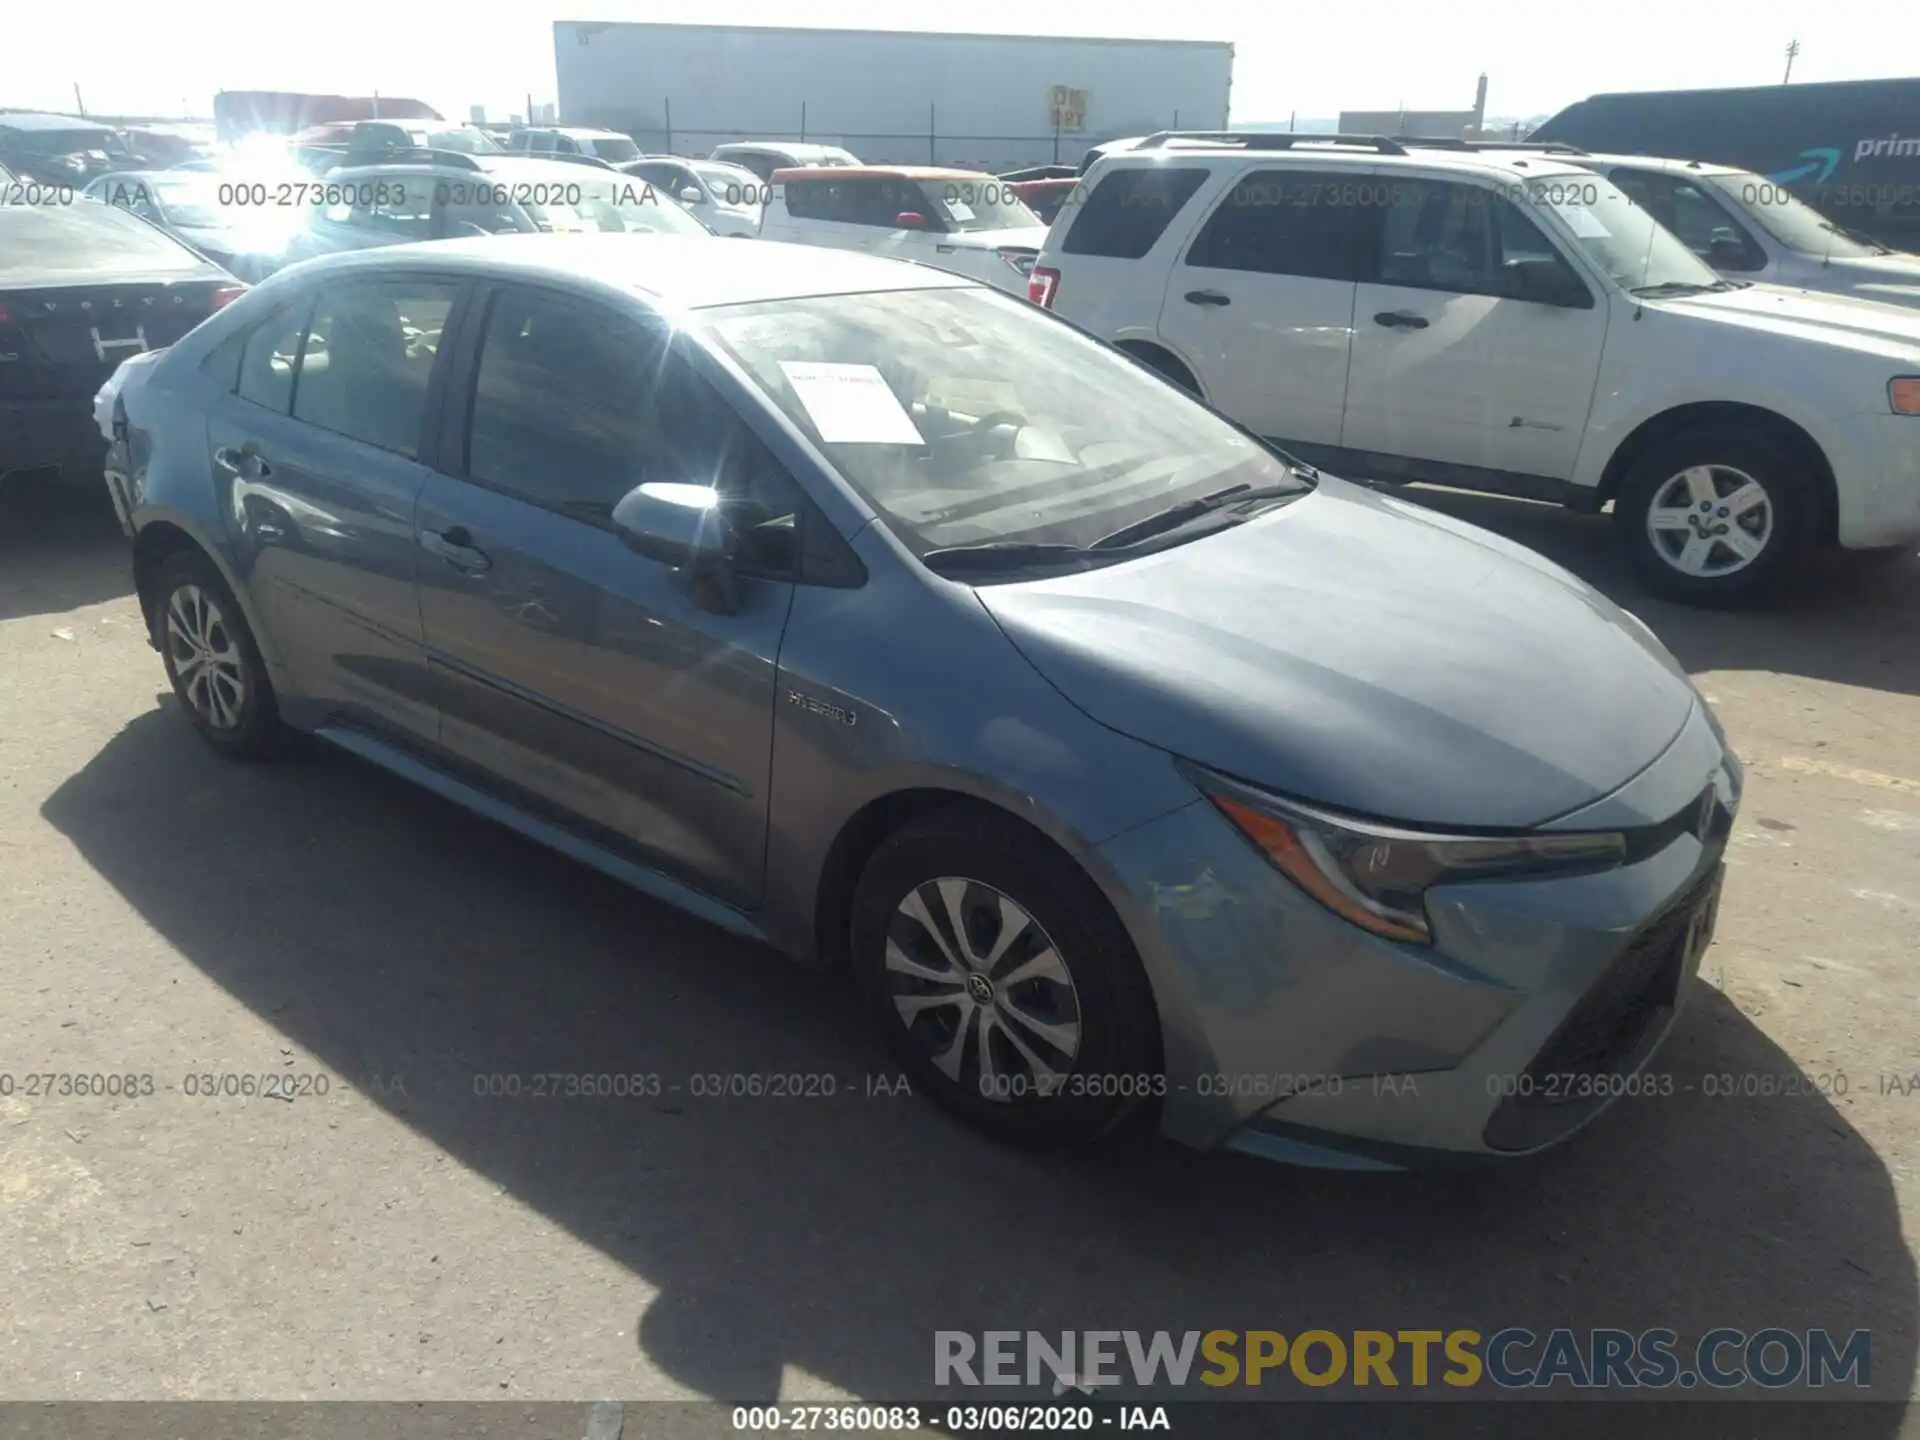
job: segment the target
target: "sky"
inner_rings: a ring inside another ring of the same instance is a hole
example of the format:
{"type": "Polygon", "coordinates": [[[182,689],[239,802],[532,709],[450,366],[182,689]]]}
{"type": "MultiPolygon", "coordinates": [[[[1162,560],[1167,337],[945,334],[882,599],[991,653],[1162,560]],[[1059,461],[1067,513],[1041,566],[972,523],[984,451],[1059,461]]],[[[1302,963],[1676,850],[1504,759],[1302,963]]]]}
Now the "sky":
{"type": "Polygon", "coordinates": [[[1477,75],[1490,75],[1489,116],[1541,116],[1596,91],[1771,84],[1781,79],[1787,42],[1799,39],[1796,82],[1920,74],[1920,35],[1887,0],[1827,0],[1818,6],[1751,0],[1739,9],[1664,0],[1455,0],[1450,6],[1397,0],[1344,0],[1311,8],[1188,0],[1177,6],[1116,4],[1113,0],[967,0],[919,0],[816,0],[806,7],[774,0],[516,0],[503,6],[340,0],[296,8],[226,0],[91,0],[85,5],[19,0],[0,48],[0,105],[72,111],[76,81],[90,113],[210,116],[212,93],[222,88],[412,95],[459,119],[481,103],[493,119],[554,98],[553,21],[565,19],[1124,36],[1234,41],[1233,120],[1246,122],[1334,116],[1343,109],[1469,109],[1477,75]]]}

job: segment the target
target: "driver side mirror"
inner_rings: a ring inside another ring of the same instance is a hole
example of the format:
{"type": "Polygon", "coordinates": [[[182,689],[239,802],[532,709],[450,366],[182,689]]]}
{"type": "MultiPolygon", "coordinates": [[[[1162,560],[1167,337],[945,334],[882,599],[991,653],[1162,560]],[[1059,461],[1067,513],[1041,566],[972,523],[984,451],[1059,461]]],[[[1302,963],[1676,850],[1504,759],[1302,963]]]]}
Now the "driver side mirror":
{"type": "Polygon", "coordinates": [[[1520,259],[1507,267],[1512,298],[1526,302],[1564,308],[1592,308],[1593,299],[1586,286],[1558,259],[1550,257],[1520,259]]]}
{"type": "Polygon", "coordinates": [[[700,203],[703,198],[702,191],[692,186],[688,186],[678,190],[677,199],[684,205],[694,205],[700,203]]]}
{"type": "Polygon", "coordinates": [[[895,222],[896,228],[911,230],[923,230],[927,228],[927,221],[923,214],[916,212],[901,212],[896,215],[895,222]]]}
{"type": "Polygon", "coordinates": [[[614,507],[611,518],[614,529],[630,550],[675,568],[698,604],[717,613],[734,613],[739,607],[734,571],[736,535],[722,510],[720,492],[712,486],[670,482],[645,482],[628,492],[614,507]]]}

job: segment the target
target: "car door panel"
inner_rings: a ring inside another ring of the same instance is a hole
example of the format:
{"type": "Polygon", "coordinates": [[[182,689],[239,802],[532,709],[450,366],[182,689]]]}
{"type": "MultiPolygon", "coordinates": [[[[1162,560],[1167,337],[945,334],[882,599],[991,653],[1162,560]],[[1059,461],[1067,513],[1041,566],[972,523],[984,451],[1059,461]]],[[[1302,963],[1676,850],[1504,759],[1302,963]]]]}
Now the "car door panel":
{"type": "Polygon", "coordinates": [[[603,520],[563,510],[612,501],[646,473],[632,431],[649,378],[661,374],[659,339],[621,332],[585,305],[515,288],[497,291],[474,357],[470,456],[456,467],[472,478],[435,474],[428,482],[418,512],[421,613],[444,750],[619,839],[649,863],[731,904],[748,908],[761,897],[777,655],[793,591],[789,582],[743,576],[732,614],[705,609],[675,570],[631,551],[603,520]]]}
{"type": "Polygon", "coordinates": [[[1316,444],[1339,444],[1354,323],[1355,275],[1368,217],[1362,208],[1329,203],[1339,178],[1330,173],[1268,169],[1245,172],[1222,194],[1174,263],[1161,306],[1158,332],[1191,364],[1210,403],[1259,434],[1316,444]]]}
{"type": "Polygon", "coordinates": [[[1571,477],[1592,402],[1607,325],[1606,307],[1553,305],[1513,298],[1509,264],[1564,262],[1545,235],[1509,201],[1477,186],[1415,179],[1394,185],[1374,268],[1357,287],[1353,349],[1340,444],[1350,449],[1560,480],[1571,477]]]}

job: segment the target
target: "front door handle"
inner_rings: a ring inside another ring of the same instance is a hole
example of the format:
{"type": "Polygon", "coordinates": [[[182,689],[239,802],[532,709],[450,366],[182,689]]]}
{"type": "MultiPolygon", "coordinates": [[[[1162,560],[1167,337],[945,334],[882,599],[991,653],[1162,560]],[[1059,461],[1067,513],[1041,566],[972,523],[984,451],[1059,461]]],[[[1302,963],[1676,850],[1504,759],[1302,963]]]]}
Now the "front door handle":
{"type": "Polygon", "coordinates": [[[1220,291],[1209,289],[1187,291],[1183,298],[1190,304],[1217,307],[1231,305],[1231,298],[1220,291]]]}
{"type": "Polygon", "coordinates": [[[1390,328],[1409,329],[1428,329],[1429,321],[1422,317],[1405,311],[1381,312],[1374,315],[1373,319],[1376,324],[1390,328]]]}
{"type": "Polygon", "coordinates": [[[448,562],[453,568],[470,575],[483,573],[490,568],[490,558],[473,544],[471,533],[463,526],[455,525],[441,531],[421,530],[419,538],[422,548],[448,562]]]}

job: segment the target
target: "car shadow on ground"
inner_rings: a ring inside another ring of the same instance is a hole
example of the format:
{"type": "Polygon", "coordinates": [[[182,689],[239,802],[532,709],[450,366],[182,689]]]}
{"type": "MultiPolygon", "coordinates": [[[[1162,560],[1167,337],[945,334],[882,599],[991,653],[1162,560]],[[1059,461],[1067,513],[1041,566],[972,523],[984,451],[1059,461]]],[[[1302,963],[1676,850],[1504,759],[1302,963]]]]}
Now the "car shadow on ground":
{"type": "Polygon", "coordinates": [[[102,481],[78,486],[55,484],[36,475],[12,477],[0,484],[0,621],[67,611],[132,593],[133,585],[128,549],[102,481]]]}
{"type": "Polygon", "coordinates": [[[1721,611],[1693,608],[1653,599],[1639,582],[1617,546],[1612,515],[1579,515],[1555,506],[1419,485],[1400,491],[1406,498],[1503,535],[1564,566],[1646,621],[1691,674],[1719,670],[1769,671],[1899,693],[1920,694],[1920,545],[1901,554],[1855,555],[1838,551],[1822,552],[1780,601],[1765,607],[1721,611]]]}
{"type": "Polygon", "coordinates": [[[406,1096],[369,1094],[430,1142],[657,1287],[658,1299],[631,1321],[638,1350],[681,1385],[732,1402],[774,1398],[787,1365],[865,1398],[927,1398],[937,1329],[1185,1329],[1670,1327],[1692,1338],[1713,1327],[1872,1330],[1872,1391],[1904,1400],[1914,1379],[1917,1289],[1889,1172],[1842,1111],[1821,1098],[1707,1098],[1701,1075],[1794,1075],[1793,1062],[1716,991],[1702,986],[1657,1066],[1676,1077],[1672,1098],[1624,1102],[1576,1142],[1540,1159],[1493,1170],[1374,1177],[1288,1170],[1147,1141],[1091,1154],[1046,1157],[996,1146],[907,1095],[869,1095],[866,1077],[895,1074],[836,984],[673,912],[381,773],[318,748],[275,766],[230,766],[207,753],[163,697],[48,799],[42,813],[183,958],[344,1078],[405,1074],[406,1096]],[[475,1076],[548,1071],[662,1075],[660,1097],[540,1105],[475,1095],[475,1076]],[[834,1075],[833,1098],[697,1098],[693,1075],[834,1075]]]}

